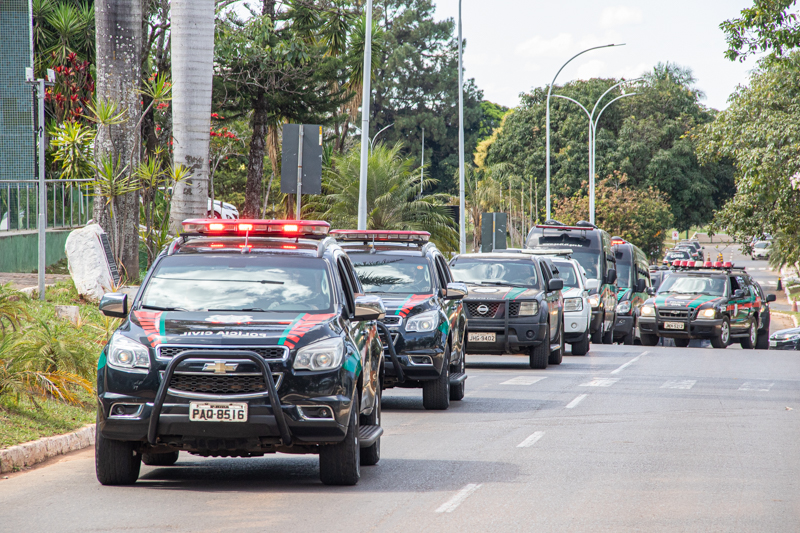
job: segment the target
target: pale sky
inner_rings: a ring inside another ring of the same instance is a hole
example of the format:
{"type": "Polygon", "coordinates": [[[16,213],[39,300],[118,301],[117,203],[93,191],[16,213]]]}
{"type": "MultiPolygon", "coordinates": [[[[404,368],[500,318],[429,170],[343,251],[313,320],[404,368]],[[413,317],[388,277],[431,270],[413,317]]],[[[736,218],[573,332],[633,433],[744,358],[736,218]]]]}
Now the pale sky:
{"type": "MultiPolygon", "coordinates": [[[[738,15],[741,9],[752,5],[752,0],[576,0],[567,1],[523,0],[462,0],[463,35],[467,42],[464,58],[465,76],[474,78],[488,100],[510,107],[518,105],[520,92],[549,84],[560,66],[574,54],[586,48],[608,43],[626,43],[625,46],[591,51],[572,61],[559,75],[556,84],[595,77],[636,77],[659,62],[669,61],[692,69],[697,80],[697,87],[706,94],[705,105],[718,109],[727,108],[727,98],[737,85],[747,83],[748,71],[755,67],[755,59],[748,59],[744,64],[731,62],[723,57],[726,45],[719,23],[738,15]]],[[[436,0],[436,19],[451,17],[457,20],[459,0],[436,0]]]]}

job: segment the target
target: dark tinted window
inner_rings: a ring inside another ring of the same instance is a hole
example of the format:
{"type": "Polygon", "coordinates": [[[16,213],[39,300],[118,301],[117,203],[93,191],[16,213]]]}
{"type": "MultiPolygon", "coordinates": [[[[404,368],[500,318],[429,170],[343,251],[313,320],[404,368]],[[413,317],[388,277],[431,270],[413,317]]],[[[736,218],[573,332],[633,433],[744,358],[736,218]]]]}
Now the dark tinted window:
{"type": "Polygon", "coordinates": [[[433,292],[433,277],[429,262],[424,257],[398,256],[365,253],[363,254],[349,254],[356,272],[365,292],[372,293],[427,294],[433,292]]]}
{"type": "Polygon", "coordinates": [[[666,293],[696,295],[705,294],[703,295],[722,296],[725,294],[726,282],[726,278],[720,277],[684,276],[674,274],[665,278],[658,290],[659,294],[666,293]]]}
{"type": "Polygon", "coordinates": [[[536,264],[529,259],[511,260],[485,259],[472,257],[457,258],[450,268],[454,279],[458,281],[475,284],[505,284],[532,287],[538,286],[538,277],[536,271],[536,264]]]}
{"type": "Polygon", "coordinates": [[[286,311],[308,312],[333,311],[333,290],[325,260],[315,258],[286,258],[253,254],[243,255],[209,255],[166,256],[160,261],[144,292],[142,299],[142,305],[191,311],[221,310],[286,311]]]}

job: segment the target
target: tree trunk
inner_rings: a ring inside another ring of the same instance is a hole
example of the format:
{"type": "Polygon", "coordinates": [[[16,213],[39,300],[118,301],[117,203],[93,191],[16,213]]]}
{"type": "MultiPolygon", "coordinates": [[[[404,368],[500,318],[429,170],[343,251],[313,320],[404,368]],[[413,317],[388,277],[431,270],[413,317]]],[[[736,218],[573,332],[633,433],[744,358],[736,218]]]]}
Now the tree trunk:
{"type": "MultiPolygon", "coordinates": [[[[141,75],[141,63],[143,6],[142,0],[117,0],[113,2],[96,2],[95,7],[96,41],[96,98],[102,101],[109,100],[117,102],[121,109],[127,112],[124,122],[111,128],[99,127],[95,148],[96,155],[119,158],[120,168],[126,167],[129,174],[140,161],[141,139],[135,128],[142,113],[140,97],[137,93],[141,75]]],[[[137,280],[139,272],[138,253],[139,193],[134,192],[115,199],[115,213],[119,242],[112,248],[120,251],[119,260],[129,280],[137,280]]],[[[94,204],[94,218],[110,236],[115,234],[104,198],[97,198],[94,204]]]]}
{"type": "Polygon", "coordinates": [[[268,130],[268,112],[266,106],[264,93],[260,93],[256,101],[253,117],[253,127],[247,171],[244,211],[242,217],[247,218],[258,218],[260,206],[262,188],[263,168],[268,130]]]}
{"type": "Polygon", "coordinates": [[[215,0],[174,0],[171,5],[171,40],[173,91],[173,153],[174,163],[183,165],[190,170],[189,178],[175,186],[171,206],[170,228],[174,232],[179,231],[183,220],[188,218],[205,217],[208,211],[210,121],[212,86],[215,10],[215,0]]]}

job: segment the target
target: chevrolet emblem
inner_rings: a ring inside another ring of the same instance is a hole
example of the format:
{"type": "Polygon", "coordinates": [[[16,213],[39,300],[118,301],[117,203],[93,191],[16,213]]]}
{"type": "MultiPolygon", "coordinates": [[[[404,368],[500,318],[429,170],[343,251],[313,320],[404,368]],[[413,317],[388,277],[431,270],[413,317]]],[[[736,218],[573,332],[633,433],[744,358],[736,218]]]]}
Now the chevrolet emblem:
{"type": "Polygon", "coordinates": [[[224,361],[216,361],[213,363],[205,363],[203,367],[203,371],[209,372],[213,372],[216,374],[224,374],[228,372],[233,372],[238,368],[238,363],[228,363],[224,361]]]}

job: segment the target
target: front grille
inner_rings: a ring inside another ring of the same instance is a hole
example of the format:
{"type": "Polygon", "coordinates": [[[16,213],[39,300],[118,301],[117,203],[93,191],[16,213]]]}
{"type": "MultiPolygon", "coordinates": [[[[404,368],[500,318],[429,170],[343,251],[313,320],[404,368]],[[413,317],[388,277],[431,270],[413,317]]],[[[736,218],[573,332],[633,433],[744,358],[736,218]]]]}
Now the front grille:
{"type": "Polygon", "coordinates": [[[168,387],[177,391],[208,394],[240,394],[266,392],[267,388],[262,375],[207,375],[183,374],[175,373],[168,387]]]}
{"type": "Polygon", "coordinates": [[[286,348],[281,346],[270,346],[266,347],[256,346],[226,347],[222,348],[217,346],[183,346],[161,345],[157,347],[158,356],[162,358],[172,358],[185,351],[192,350],[201,350],[206,352],[202,357],[216,357],[210,352],[219,353],[220,358],[225,357],[225,352],[236,351],[250,351],[255,352],[267,360],[280,360],[284,358],[287,353],[286,348]]]}
{"type": "Polygon", "coordinates": [[[386,315],[382,321],[385,325],[390,326],[397,326],[401,324],[402,322],[402,317],[401,317],[397,315],[386,315]]]}
{"type": "Polygon", "coordinates": [[[518,302],[510,302],[509,305],[509,316],[512,317],[516,317],[519,315],[520,303],[518,302]]]}
{"type": "MultiPolygon", "coordinates": [[[[383,347],[386,352],[387,353],[388,353],[388,349],[386,337],[383,331],[379,331],[379,337],[383,347]]],[[[391,337],[392,337],[393,344],[396,344],[399,334],[397,333],[392,333],[391,337]]]]}
{"type": "Polygon", "coordinates": [[[469,316],[475,318],[495,318],[503,302],[473,302],[471,301],[466,303],[469,316]],[[482,306],[484,306],[488,309],[485,313],[480,313],[478,309],[482,306]]]}
{"type": "Polygon", "coordinates": [[[671,319],[686,319],[689,315],[689,311],[686,309],[659,309],[658,314],[660,318],[671,319]]]}

